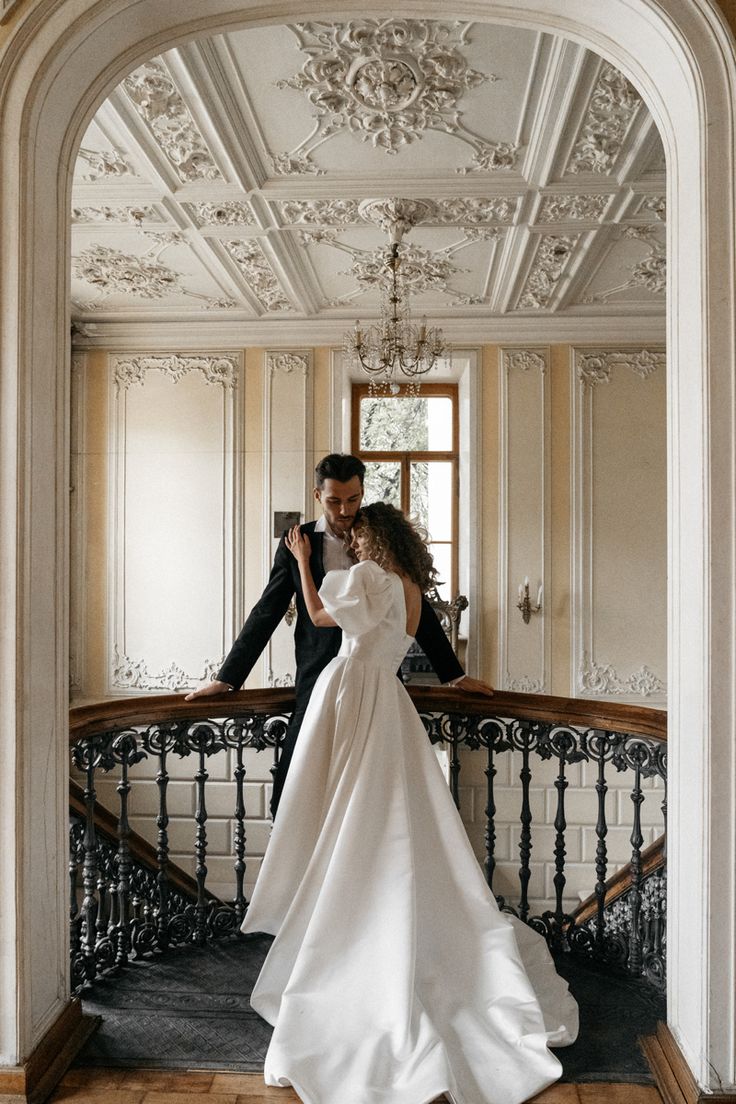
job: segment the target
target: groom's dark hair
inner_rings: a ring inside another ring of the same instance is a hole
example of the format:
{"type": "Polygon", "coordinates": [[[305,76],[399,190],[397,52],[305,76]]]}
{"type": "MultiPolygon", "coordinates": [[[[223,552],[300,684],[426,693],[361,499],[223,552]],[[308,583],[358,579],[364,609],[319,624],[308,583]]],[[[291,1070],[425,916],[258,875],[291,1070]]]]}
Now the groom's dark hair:
{"type": "Polygon", "coordinates": [[[357,475],[362,487],[364,482],[366,468],[362,461],[356,456],[349,454],[331,454],[321,459],[315,469],[315,485],[317,489],[321,489],[326,479],[331,479],[341,482],[347,482],[357,475]]]}

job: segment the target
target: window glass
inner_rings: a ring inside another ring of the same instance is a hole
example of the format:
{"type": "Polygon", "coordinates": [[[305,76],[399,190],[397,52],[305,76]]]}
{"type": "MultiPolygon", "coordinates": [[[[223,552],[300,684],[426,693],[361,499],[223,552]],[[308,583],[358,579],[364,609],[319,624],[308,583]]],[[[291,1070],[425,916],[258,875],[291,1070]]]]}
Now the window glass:
{"type": "Polygon", "coordinates": [[[411,463],[410,490],[410,513],[426,530],[431,538],[436,541],[452,541],[453,466],[450,462],[440,461],[418,461],[411,463]]]}
{"type": "Polygon", "coordinates": [[[392,461],[367,462],[364,484],[364,501],[366,505],[375,502],[382,501],[387,502],[399,509],[401,508],[401,463],[392,461]]]}
{"type": "Polygon", "coordinates": [[[450,544],[430,543],[429,549],[433,557],[435,567],[438,573],[437,589],[442,599],[446,601],[452,600],[452,548],[450,544]]]}
{"type": "Polygon", "coordinates": [[[452,447],[452,399],[445,397],[420,397],[363,397],[360,402],[360,451],[450,451],[452,447]]]}

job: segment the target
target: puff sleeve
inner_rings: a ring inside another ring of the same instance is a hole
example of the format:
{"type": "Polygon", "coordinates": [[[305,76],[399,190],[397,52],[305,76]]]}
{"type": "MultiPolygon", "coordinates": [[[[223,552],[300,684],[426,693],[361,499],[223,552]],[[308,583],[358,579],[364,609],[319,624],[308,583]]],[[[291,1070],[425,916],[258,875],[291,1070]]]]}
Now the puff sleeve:
{"type": "Polygon", "coordinates": [[[347,570],[339,570],[328,572],[319,591],[319,595],[325,608],[343,631],[351,636],[359,636],[377,626],[388,614],[395,599],[392,576],[372,561],[366,559],[347,570]]]}

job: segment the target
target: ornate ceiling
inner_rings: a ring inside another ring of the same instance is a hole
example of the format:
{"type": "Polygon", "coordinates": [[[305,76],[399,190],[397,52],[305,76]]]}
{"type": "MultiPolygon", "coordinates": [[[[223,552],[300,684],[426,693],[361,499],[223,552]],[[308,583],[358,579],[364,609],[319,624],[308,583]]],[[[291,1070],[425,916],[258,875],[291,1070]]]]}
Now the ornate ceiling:
{"type": "Polygon", "coordinates": [[[130,74],[99,109],[83,140],[75,168],[72,223],[72,295],[74,320],[81,340],[111,342],[141,331],[192,336],[224,332],[245,342],[334,341],[354,318],[376,315],[386,236],[367,201],[393,197],[421,200],[419,219],[401,245],[402,267],[416,313],[426,311],[454,340],[539,333],[581,335],[633,327],[635,338],[662,334],[665,296],[665,186],[663,149],[650,115],[637,92],[613,66],[570,41],[519,29],[475,23],[367,19],[258,28],[200,40],[152,59],[130,74]]]}

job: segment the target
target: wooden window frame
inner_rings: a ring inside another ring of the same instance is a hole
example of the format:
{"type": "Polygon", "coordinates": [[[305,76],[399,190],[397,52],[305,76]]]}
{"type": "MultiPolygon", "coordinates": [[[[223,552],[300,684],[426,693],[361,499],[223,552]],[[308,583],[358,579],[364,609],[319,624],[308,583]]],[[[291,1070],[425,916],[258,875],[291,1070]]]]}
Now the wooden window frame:
{"type": "MultiPolygon", "coordinates": [[[[365,463],[387,461],[401,464],[401,509],[406,515],[410,513],[409,491],[410,485],[410,466],[412,462],[433,461],[451,462],[452,467],[451,540],[432,542],[439,544],[450,544],[452,564],[448,598],[451,602],[458,594],[459,580],[459,398],[458,384],[453,383],[422,383],[419,397],[446,397],[452,400],[452,450],[399,451],[379,450],[361,451],[360,446],[360,401],[369,395],[369,383],[354,383],[352,387],[351,404],[351,452],[365,463]]],[[[392,398],[408,397],[408,385],[400,385],[398,392],[385,396],[392,398]]]]}

